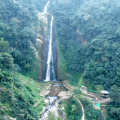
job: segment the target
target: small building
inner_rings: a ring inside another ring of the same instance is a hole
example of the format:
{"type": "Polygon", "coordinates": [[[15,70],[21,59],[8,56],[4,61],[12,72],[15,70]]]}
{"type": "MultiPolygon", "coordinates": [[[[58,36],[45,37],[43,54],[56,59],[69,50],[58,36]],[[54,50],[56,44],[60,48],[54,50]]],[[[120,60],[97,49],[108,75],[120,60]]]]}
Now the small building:
{"type": "Polygon", "coordinates": [[[105,90],[101,90],[103,91],[100,91],[100,94],[102,98],[109,98],[109,92],[105,90]]]}

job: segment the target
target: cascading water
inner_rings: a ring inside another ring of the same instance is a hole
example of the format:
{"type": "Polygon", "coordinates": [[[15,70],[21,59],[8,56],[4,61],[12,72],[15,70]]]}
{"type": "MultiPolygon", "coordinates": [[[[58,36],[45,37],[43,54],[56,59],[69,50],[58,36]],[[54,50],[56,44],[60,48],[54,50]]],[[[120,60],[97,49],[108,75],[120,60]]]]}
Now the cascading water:
{"type": "Polygon", "coordinates": [[[40,119],[38,120],[42,120],[46,119],[49,111],[53,111],[57,117],[58,115],[58,113],[56,109],[57,109],[58,101],[58,100],[57,96],[48,96],[47,98],[49,101],[49,106],[44,110],[40,119]]]}
{"type": "MultiPolygon", "coordinates": [[[[55,78],[55,73],[53,65],[54,63],[53,64],[53,59],[52,46],[52,38],[53,24],[53,15],[51,18],[50,28],[50,32],[49,30],[50,34],[48,41],[49,39],[49,47],[48,52],[47,65],[47,69],[45,81],[57,80],[55,78]],[[51,77],[52,75],[52,79],[51,77]]],[[[45,7],[44,12],[45,13],[47,13],[47,7],[49,3],[48,1],[45,7]]]]}
{"type": "Polygon", "coordinates": [[[43,13],[47,13],[47,8],[49,4],[49,0],[45,6],[44,11],[43,13]]]}

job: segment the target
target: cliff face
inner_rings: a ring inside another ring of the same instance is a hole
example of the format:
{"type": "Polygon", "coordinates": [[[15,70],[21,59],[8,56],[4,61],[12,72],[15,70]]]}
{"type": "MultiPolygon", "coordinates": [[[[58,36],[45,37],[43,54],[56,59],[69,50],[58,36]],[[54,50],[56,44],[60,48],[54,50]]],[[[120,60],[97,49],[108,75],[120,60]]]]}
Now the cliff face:
{"type": "MultiPolygon", "coordinates": [[[[36,70],[39,71],[39,76],[38,74],[37,80],[40,80],[45,79],[46,72],[47,66],[46,62],[47,63],[48,52],[49,38],[49,27],[51,19],[51,15],[42,13],[40,12],[38,15],[38,19],[37,34],[37,38],[35,44],[36,45],[30,44],[30,46],[35,57],[34,63],[36,66],[36,70]]],[[[53,55],[54,67],[56,75],[56,79],[58,75],[57,70],[58,72],[58,66],[57,62],[58,64],[57,60],[58,61],[57,57],[58,59],[57,46],[55,33],[55,29],[53,25],[53,44],[52,42],[53,49],[52,47],[53,55]]]]}
{"type": "Polygon", "coordinates": [[[58,50],[56,37],[55,26],[55,24],[53,24],[53,56],[54,60],[53,58],[54,63],[54,67],[56,76],[56,79],[60,79],[59,71],[58,60],[58,50]]]}
{"type": "Polygon", "coordinates": [[[47,57],[48,45],[48,41],[49,25],[49,21],[48,19],[50,16],[43,13],[39,12],[38,16],[38,20],[37,33],[37,37],[34,47],[35,47],[35,51],[34,49],[32,50],[34,53],[35,58],[34,63],[35,64],[37,69],[35,70],[39,71],[39,75],[37,76],[37,80],[41,80],[41,79],[45,78],[46,66],[47,57]]]}

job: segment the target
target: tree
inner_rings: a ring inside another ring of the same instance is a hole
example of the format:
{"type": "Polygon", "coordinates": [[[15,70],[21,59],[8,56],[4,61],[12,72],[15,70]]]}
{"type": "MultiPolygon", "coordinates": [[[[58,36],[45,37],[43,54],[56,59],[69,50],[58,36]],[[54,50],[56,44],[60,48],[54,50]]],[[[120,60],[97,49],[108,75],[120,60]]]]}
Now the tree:
{"type": "Polygon", "coordinates": [[[104,88],[102,85],[97,85],[96,87],[95,85],[96,91],[96,93],[99,98],[100,96],[100,91],[105,89],[104,88]]]}
{"type": "Polygon", "coordinates": [[[0,44],[0,52],[8,52],[9,45],[8,41],[4,41],[3,37],[2,39],[1,37],[0,44]]]}
{"type": "Polygon", "coordinates": [[[113,100],[114,100],[116,104],[120,104],[120,88],[118,86],[114,85],[111,87],[110,96],[113,100]]]}
{"type": "Polygon", "coordinates": [[[9,69],[13,67],[13,59],[11,55],[7,53],[0,53],[0,66],[3,68],[8,68],[9,69]]]}

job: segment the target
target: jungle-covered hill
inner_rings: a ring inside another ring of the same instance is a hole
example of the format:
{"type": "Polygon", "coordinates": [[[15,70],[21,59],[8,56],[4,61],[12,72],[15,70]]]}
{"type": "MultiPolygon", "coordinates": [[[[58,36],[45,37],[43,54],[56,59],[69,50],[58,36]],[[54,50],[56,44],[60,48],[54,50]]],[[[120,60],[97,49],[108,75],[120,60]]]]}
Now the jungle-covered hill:
{"type": "Polygon", "coordinates": [[[31,44],[36,45],[35,44],[37,37],[38,13],[43,11],[46,1],[39,0],[39,2],[36,0],[24,0],[0,0],[0,120],[8,120],[12,119],[9,117],[16,118],[18,119],[16,120],[34,120],[32,119],[38,120],[40,117],[40,113],[42,109],[43,105],[42,101],[35,107],[36,106],[32,106],[41,99],[42,99],[40,96],[41,88],[40,84],[36,82],[32,79],[30,78],[34,78],[34,79],[38,77],[39,73],[37,75],[36,69],[34,66],[35,59],[34,54],[30,46],[31,44]],[[21,75],[27,73],[29,73],[26,75],[30,77],[27,77],[21,75]],[[31,70],[34,74],[29,74],[31,70]]]}
{"type": "Polygon", "coordinates": [[[98,86],[102,86],[106,90],[111,91],[110,95],[113,100],[108,106],[108,120],[116,120],[120,119],[120,111],[119,113],[120,105],[120,93],[119,95],[120,89],[120,1],[118,0],[73,0],[75,1],[69,0],[53,0],[51,3],[51,11],[54,15],[55,19],[57,38],[59,50],[59,63],[61,74],[62,79],[67,79],[72,83],[70,84],[78,85],[79,82],[84,85],[88,87],[90,91],[97,90],[98,86]]]}
{"type": "MultiPolygon", "coordinates": [[[[89,91],[96,91],[100,86],[106,90],[110,91],[110,96],[112,100],[106,107],[108,111],[107,116],[108,120],[120,120],[120,1],[118,0],[63,0],[51,0],[49,10],[54,17],[54,21],[58,46],[59,56],[59,65],[60,69],[61,79],[67,79],[73,84],[77,86],[79,82],[82,86],[83,85],[87,86],[89,91]]],[[[40,112],[42,108],[41,102],[37,107],[32,107],[40,98],[39,94],[41,90],[38,83],[27,77],[35,78],[38,73],[34,63],[35,60],[34,55],[30,47],[31,43],[35,46],[35,41],[37,37],[38,12],[42,12],[45,5],[47,1],[37,0],[0,0],[0,116],[2,120],[3,120],[10,116],[19,120],[25,119],[27,120],[34,119],[38,120],[40,112]],[[19,73],[26,74],[27,78],[19,73]]]]}

